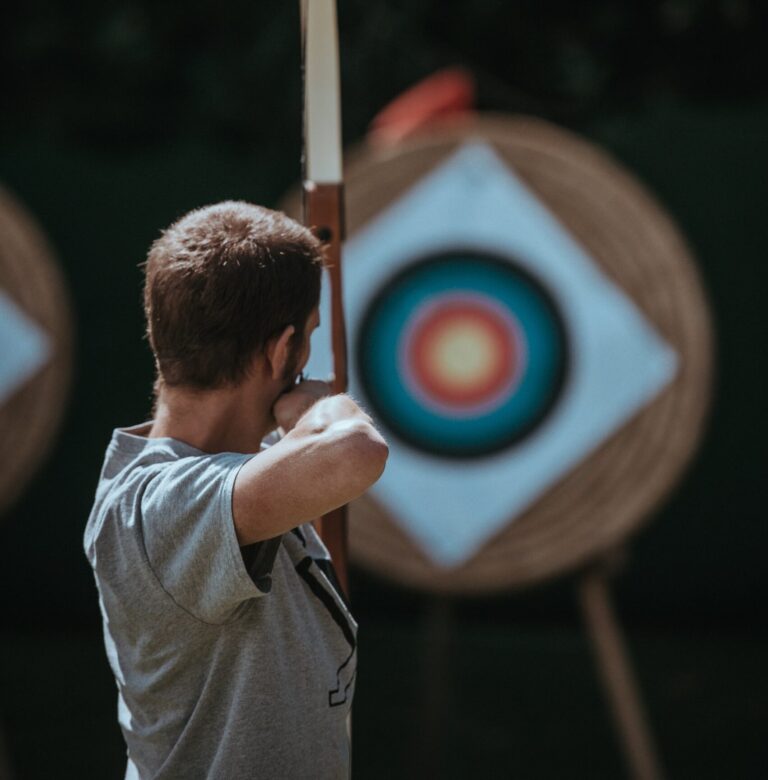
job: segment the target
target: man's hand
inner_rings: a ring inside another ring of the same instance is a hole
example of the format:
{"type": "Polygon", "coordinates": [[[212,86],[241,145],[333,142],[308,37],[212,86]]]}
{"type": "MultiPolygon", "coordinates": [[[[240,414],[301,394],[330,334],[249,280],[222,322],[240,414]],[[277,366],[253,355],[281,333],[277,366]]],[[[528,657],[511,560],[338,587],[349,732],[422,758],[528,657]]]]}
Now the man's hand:
{"type": "Polygon", "coordinates": [[[292,430],[300,418],[319,400],[332,394],[332,390],[329,384],[316,380],[304,380],[279,397],[273,406],[273,416],[278,426],[286,433],[292,430]]]}
{"type": "Polygon", "coordinates": [[[280,398],[275,405],[275,411],[284,425],[295,425],[282,439],[246,462],[236,475],[232,507],[237,538],[241,546],[272,538],[354,500],[378,480],[384,470],[388,453],[387,444],[367,414],[346,394],[338,394],[323,398],[331,389],[322,382],[303,382],[280,398]]]}

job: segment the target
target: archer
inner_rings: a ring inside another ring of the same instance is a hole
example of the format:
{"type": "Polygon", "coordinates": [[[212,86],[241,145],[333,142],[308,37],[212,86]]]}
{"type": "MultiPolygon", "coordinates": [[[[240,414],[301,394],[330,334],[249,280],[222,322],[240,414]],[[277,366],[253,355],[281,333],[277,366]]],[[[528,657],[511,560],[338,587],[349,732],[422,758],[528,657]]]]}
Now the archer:
{"type": "Polygon", "coordinates": [[[322,381],[296,381],[309,356],[311,331],[318,326],[322,247],[310,231],[279,213],[241,202],[226,202],[191,212],[165,231],[150,249],[146,265],[145,308],[148,335],[158,369],[153,421],[113,432],[85,535],[85,548],[99,587],[107,654],[119,688],[119,720],[128,748],[127,778],[341,778],[349,775],[349,744],[346,722],[354,690],[356,625],[336,584],[328,554],[309,521],[357,497],[381,476],[388,448],[368,416],[347,395],[333,395],[322,381]],[[267,437],[279,427],[284,435],[267,437]]]}

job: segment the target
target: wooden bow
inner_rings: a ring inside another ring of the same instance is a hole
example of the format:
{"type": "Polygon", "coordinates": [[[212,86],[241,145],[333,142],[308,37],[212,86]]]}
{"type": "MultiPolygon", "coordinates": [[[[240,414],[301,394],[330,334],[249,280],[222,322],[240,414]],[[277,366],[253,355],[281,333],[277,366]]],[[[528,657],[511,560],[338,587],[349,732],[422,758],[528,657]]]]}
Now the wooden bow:
{"type": "MultiPolygon", "coordinates": [[[[324,244],[326,267],[330,284],[332,345],[334,360],[333,392],[344,393],[347,387],[346,333],[343,308],[341,266],[341,246],[344,236],[344,215],[338,38],[335,0],[300,0],[301,11],[304,87],[304,123],[303,190],[304,222],[324,244]]],[[[343,590],[348,595],[347,507],[345,506],[332,511],[316,522],[319,533],[330,553],[343,590]]]]}

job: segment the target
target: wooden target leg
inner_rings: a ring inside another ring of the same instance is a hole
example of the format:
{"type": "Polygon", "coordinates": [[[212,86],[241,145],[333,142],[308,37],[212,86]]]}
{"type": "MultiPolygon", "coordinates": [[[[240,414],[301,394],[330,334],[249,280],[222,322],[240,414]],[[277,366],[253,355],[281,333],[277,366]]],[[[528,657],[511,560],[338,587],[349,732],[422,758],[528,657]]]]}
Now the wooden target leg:
{"type": "Polygon", "coordinates": [[[611,603],[608,584],[608,576],[604,568],[595,568],[582,575],[577,587],[580,604],[595,654],[599,674],[610,705],[631,775],[636,780],[660,780],[663,776],[641,704],[638,690],[611,603]]]}

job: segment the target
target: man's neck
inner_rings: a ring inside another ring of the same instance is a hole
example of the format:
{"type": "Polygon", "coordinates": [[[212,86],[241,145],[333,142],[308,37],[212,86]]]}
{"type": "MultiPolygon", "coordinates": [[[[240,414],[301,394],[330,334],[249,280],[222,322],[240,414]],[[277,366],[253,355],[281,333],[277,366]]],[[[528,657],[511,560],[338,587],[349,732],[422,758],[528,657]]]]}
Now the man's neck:
{"type": "Polygon", "coordinates": [[[274,400],[250,378],[237,386],[203,391],[181,388],[160,388],[153,424],[148,434],[150,438],[169,437],[182,441],[204,452],[231,452],[254,453],[259,451],[261,441],[274,427],[271,410],[274,400]]]}

